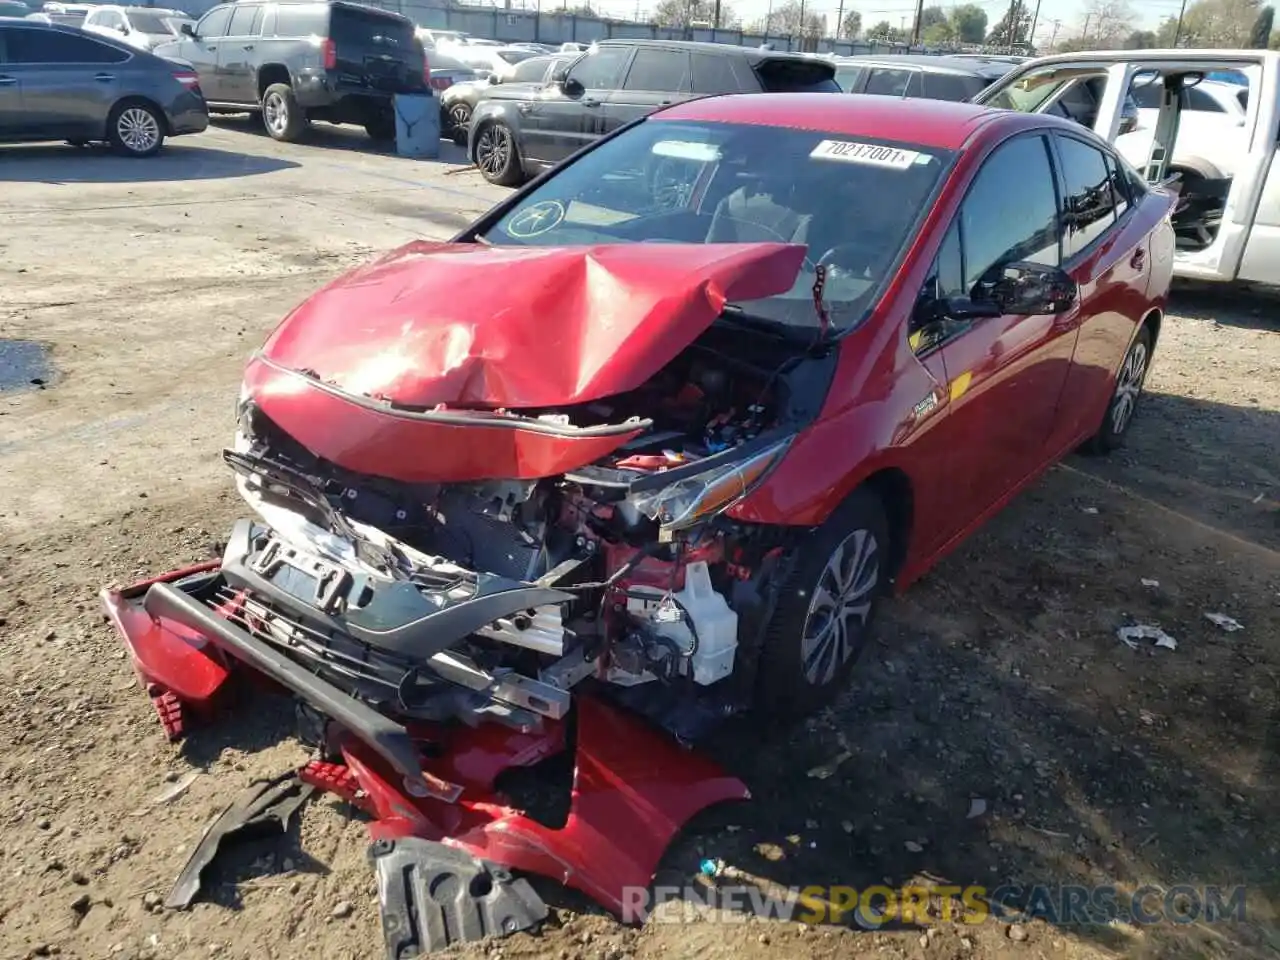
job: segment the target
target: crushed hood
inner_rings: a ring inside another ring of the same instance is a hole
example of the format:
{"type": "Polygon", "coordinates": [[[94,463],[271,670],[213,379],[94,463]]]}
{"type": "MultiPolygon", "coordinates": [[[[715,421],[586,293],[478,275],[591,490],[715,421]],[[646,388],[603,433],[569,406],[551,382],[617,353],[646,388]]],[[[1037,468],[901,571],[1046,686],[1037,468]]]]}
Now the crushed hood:
{"type": "Polygon", "coordinates": [[[305,371],[343,391],[413,408],[452,407],[531,409],[588,401],[633,389],[660,370],[719,316],[725,303],[769,297],[790,290],[798,275],[807,248],[789,244],[634,244],[581,247],[501,247],[476,244],[414,242],[334,281],[289,314],[262,348],[266,359],[292,370],[305,371]]]}

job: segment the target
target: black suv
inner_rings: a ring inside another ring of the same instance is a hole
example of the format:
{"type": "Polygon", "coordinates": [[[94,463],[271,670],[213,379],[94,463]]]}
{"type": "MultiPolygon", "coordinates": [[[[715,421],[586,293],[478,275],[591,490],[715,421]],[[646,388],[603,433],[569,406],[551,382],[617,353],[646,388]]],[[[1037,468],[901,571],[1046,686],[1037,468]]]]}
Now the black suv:
{"type": "Polygon", "coordinates": [[[302,136],[310,120],[360,124],[376,140],[394,140],[396,131],[393,95],[430,93],[426,56],[410,19],[391,12],[341,0],[327,2],[242,0],[213,7],[193,26],[184,26],[182,39],[155,47],[155,54],[192,63],[212,113],[261,111],[267,131],[275,140],[294,141],[302,136]]]}
{"type": "Polygon", "coordinates": [[[669,104],[707,95],[770,92],[840,92],[832,61],[802,55],[711,43],[647,40],[609,40],[593,45],[586,53],[554,70],[547,84],[502,84],[488,89],[473,111],[468,138],[468,155],[489,182],[513,186],[567,158],[583,146],[629,122],[669,104]]]}

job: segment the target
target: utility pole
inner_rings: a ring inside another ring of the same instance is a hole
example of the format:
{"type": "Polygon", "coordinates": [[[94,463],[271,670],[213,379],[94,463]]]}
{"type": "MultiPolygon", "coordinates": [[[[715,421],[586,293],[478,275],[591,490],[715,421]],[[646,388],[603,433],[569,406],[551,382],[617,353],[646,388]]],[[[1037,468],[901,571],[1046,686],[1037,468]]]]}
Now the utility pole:
{"type": "Polygon", "coordinates": [[[1086,42],[1088,38],[1088,30],[1089,24],[1092,14],[1086,16],[1081,36],[1081,39],[1086,42]]]}
{"type": "Polygon", "coordinates": [[[1013,40],[1016,32],[1017,16],[1017,12],[1020,4],[1020,0],[1011,0],[1011,2],[1006,22],[1006,37],[1009,53],[1013,54],[1013,40]]]}
{"type": "Polygon", "coordinates": [[[715,0],[714,6],[713,25],[713,29],[719,29],[721,17],[721,0],[715,0]]]}
{"type": "Polygon", "coordinates": [[[920,39],[923,5],[924,0],[917,0],[915,17],[910,45],[914,46],[918,44],[920,39]]]}
{"type": "Polygon", "coordinates": [[[844,0],[839,0],[836,29],[835,30],[835,35],[837,39],[840,39],[844,24],[843,15],[844,0]]]}
{"type": "Polygon", "coordinates": [[[1048,52],[1053,52],[1056,42],[1056,37],[1062,21],[1059,19],[1052,20],[1053,26],[1053,30],[1050,41],[1048,45],[1048,52]]]}
{"type": "Polygon", "coordinates": [[[805,0],[800,0],[799,17],[799,27],[801,42],[801,52],[805,49],[804,39],[805,37],[805,0]]]}
{"type": "Polygon", "coordinates": [[[1026,41],[1028,48],[1034,46],[1034,38],[1041,4],[1041,0],[1037,0],[1035,9],[1027,36],[1026,41]]]}
{"type": "Polygon", "coordinates": [[[1175,30],[1175,33],[1172,45],[1175,49],[1177,47],[1180,39],[1186,7],[1186,0],[1182,0],[1175,30]]]}

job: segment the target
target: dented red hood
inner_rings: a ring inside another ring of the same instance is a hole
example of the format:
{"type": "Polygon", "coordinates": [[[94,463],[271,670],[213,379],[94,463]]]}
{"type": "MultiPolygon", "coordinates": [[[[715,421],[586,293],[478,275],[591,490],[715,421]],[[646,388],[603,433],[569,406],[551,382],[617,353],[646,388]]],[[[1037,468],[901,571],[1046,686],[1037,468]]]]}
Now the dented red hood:
{"type": "Polygon", "coordinates": [[[659,370],[713,322],[726,303],[774,296],[792,288],[806,251],[800,244],[635,244],[580,247],[498,247],[475,244],[415,242],[330,283],[284,319],[263,348],[267,358],[286,368],[309,371],[344,391],[412,407],[456,406],[523,409],[556,406],[595,399],[635,388],[659,370]]]}

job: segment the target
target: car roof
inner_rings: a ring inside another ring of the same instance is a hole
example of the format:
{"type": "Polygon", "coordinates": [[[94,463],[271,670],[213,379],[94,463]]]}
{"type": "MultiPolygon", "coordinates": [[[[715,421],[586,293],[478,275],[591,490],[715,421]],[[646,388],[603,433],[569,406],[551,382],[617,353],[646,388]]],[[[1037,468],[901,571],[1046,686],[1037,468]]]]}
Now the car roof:
{"type": "Polygon", "coordinates": [[[731,44],[697,41],[613,38],[598,41],[593,45],[602,47],[607,46],[618,46],[659,48],[687,50],[726,56],[740,56],[754,63],[766,60],[787,59],[801,60],[806,62],[815,58],[809,55],[784,51],[763,50],[756,48],[739,47],[731,44]]]}
{"type": "Polygon", "coordinates": [[[968,103],[928,99],[867,96],[840,96],[829,93],[753,93],[699,98],[667,107],[652,115],[655,120],[739,123],[828,132],[836,135],[907,142],[938,149],[961,150],[979,130],[990,129],[994,132],[1041,128],[1080,130],[1086,129],[1072,121],[1048,115],[999,110],[968,103]]]}
{"type": "Polygon", "coordinates": [[[977,59],[920,54],[874,55],[836,58],[837,65],[867,65],[886,66],[905,65],[929,70],[934,72],[957,73],[991,79],[998,78],[1011,70],[1015,64],[977,59]]]}

